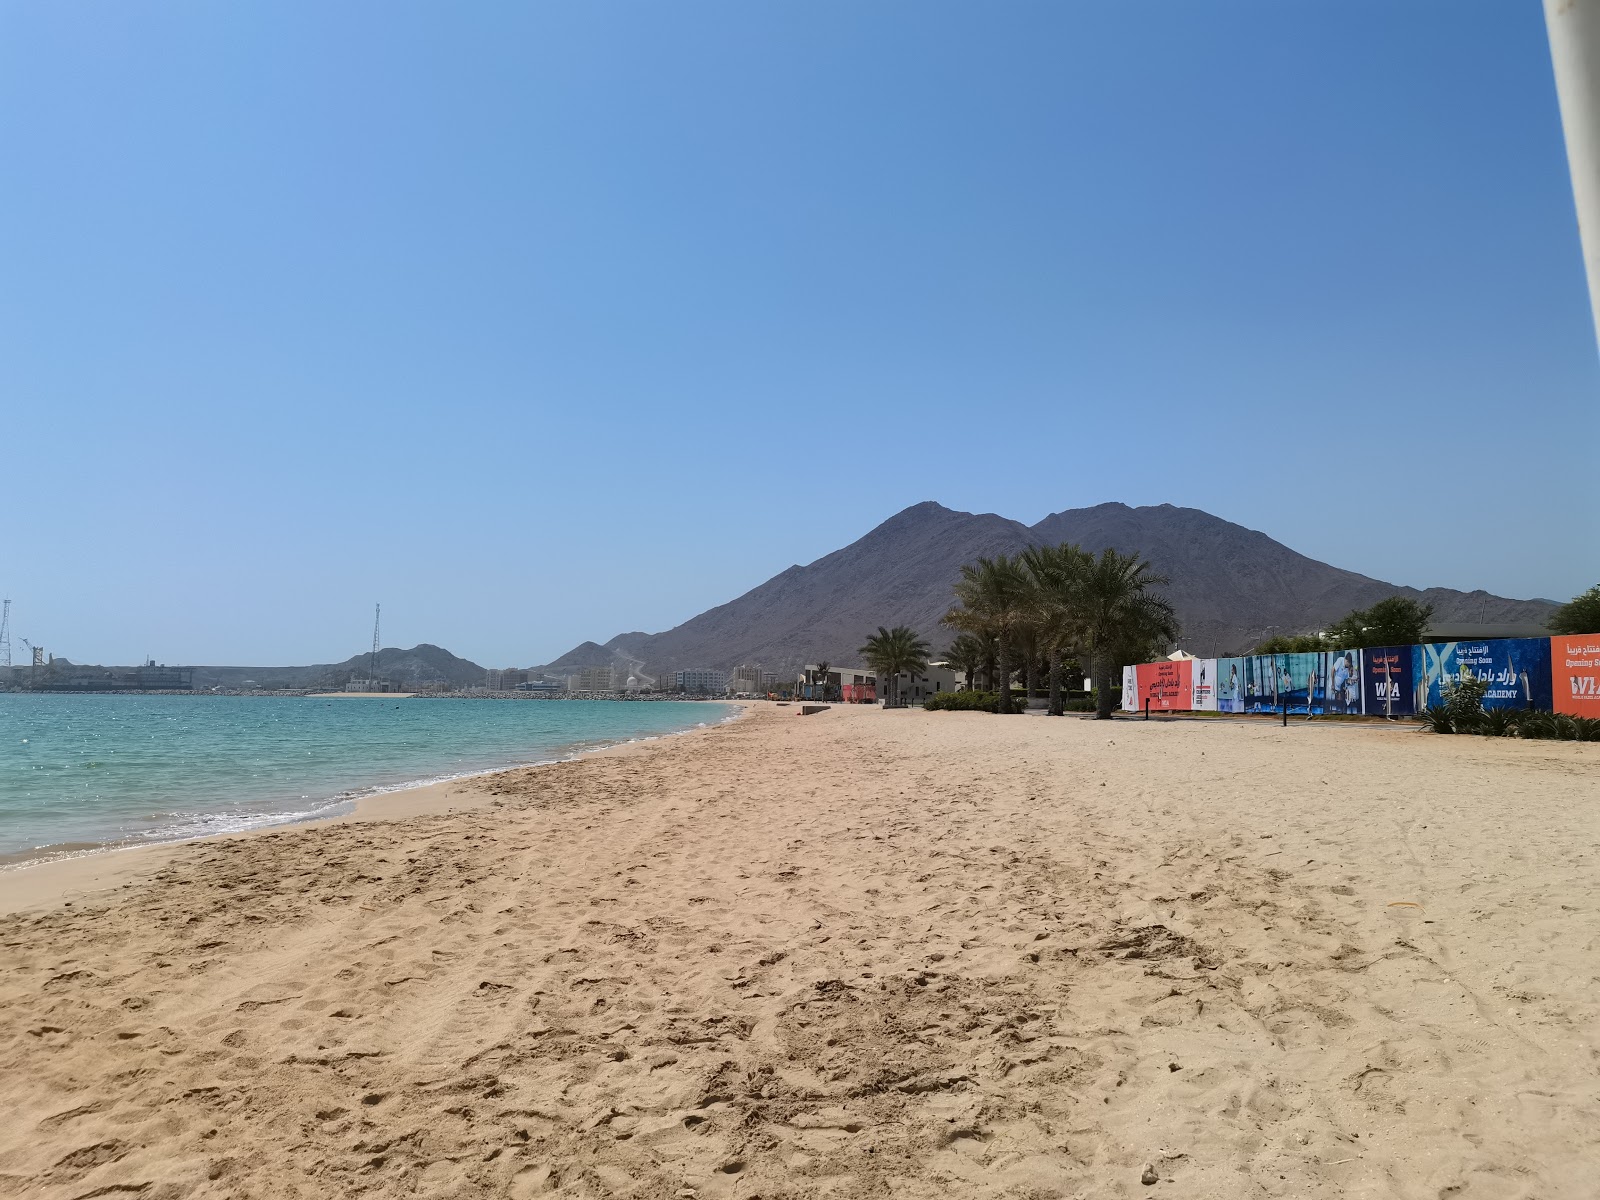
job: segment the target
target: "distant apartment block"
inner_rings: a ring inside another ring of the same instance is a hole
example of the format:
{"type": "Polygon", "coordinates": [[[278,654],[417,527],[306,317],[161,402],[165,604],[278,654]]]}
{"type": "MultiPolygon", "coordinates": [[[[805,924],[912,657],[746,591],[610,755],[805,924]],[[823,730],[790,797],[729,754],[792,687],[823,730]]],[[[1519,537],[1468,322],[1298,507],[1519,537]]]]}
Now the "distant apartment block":
{"type": "Polygon", "coordinates": [[[673,675],[673,682],[676,690],[692,693],[719,693],[725,690],[727,679],[725,672],[709,669],[690,669],[677,671],[673,675]]]}
{"type": "Polygon", "coordinates": [[[528,681],[528,674],[527,670],[509,669],[491,669],[486,672],[486,690],[493,692],[515,690],[528,681]]]}
{"type": "Polygon", "coordinates": [[[726,684],[727,690],[734,693],[759,693],[763,691],[762,680],[763,673],[757,664],[742,664],[731,673],[726,684]]]}
{"type": "Polygon", "coordinates": [[[616,672],[611,665],[597,667],[584,667],[568,678],[568,691],[590,691],[599,692],[616,690],[616,672]]]}

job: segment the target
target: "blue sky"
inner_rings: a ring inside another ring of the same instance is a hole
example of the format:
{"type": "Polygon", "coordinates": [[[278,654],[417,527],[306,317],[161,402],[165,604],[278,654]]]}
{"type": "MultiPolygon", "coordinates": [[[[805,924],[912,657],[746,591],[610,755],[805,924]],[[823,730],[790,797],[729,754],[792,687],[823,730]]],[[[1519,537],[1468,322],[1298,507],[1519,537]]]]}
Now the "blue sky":
{"type": "Polygon", "coordinates": [[[870,3],[237,3],[6,4],[0,15],[0,408],[4,421],[0,579],[21,634],[77,661],[299,662],[342,658],[364,647],[373,601],[385,603],[385,644],[434,641],[487,664],[545,662],[583,638],[665,628],[850,540],[921,499],[1024,519],[1103,501],[1189,504],[1261,530],[1312,556],[1394,581],[1566,598],[1600,576],[1595,491],[1600,379],[1540,7],[1496,2],[870,3]]]}

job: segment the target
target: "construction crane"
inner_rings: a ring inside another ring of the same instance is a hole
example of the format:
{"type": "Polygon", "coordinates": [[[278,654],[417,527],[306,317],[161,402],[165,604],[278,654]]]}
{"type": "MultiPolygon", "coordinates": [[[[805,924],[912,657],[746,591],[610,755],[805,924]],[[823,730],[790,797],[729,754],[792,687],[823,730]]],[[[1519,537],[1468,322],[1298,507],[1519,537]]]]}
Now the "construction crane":
{"type": "Polygon", "coordinates": [[[25,638],[18,637],[31,656],[30,687],[34,686],[37,681],[38,670],[42,663],[44,652],[43,647],[35,647],[25,638]]]}
{"type": "Polygon", "coordinates": [[[375,605],[373,640],[368,662],[368,673],[366,679],[356,679],[352,670],[352,676],[346,686],[349,692],[371,692],[383,690],[378,681],[376,667],[380,651],[380,629],[381,605],[375,605]]]}
{"type": "Polygon", "coordinates": [[[369,659],[369,666],[368,679],[377,681],[376,663],[378,658],[380,646],[380,626],[381,604],[375,604],[375,616],[372,648],[369,659]]]}
{"type": "Polygon", "coordinates": [[[12,666],[12,657],[9,622],[10,599],[4,599],[0,608],[0,672],[4,672],[4,681],[6,685],[10,685],[10,673],[12,666]]]}

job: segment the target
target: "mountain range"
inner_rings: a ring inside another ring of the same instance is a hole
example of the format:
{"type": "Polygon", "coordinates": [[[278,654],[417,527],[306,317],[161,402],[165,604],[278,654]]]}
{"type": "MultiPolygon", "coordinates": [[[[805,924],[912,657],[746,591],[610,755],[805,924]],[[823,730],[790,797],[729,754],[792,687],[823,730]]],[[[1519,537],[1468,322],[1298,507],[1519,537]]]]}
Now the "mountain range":
{"type": "Polygon", "coordinates": [[[746,593],[662,633],[622,633],[602,644],[588,640],[541,669],[554,673],[607,664],[654,676],[686,667],[726,669],[745,662],[787,674],[810,662],[854,663],[863,640],[879,626],[910,625],[941,649],[952,635],[939,621],[952,605],[952,587],[962,565],[982,556],[1015,553],[1030,545],[1072,542],[1096,552],[1108,547],[1141,554],[1172,581],[1166,590],[1183,624],[1183,648],[1204,655],[1239,653],[1269,635],[1308,632],[1393,594],[1433,604],[1436,622],[1541,626],[1555,606],[1552,601],[1507,599],[1484,592],[1402,587],[1311,559],[1261,533],[1192,508],[1111,503],[1054,513],[1031,526],[997,515],[957,512],[929,500],[901,511],[855,542],[807,565],[794,565],[746,593]]]}
{"type": "MultiPolygon", "coordinates": [[[[684,667],[724,669],[751,662],[789,677],[807,662],[855,663],[859,645],[879,626],[910,625],[941,650],[952,635],[940,622],[953,603],[952,588],[961,566],[983,556],[1015,553],[1030,545],[1072,542],[1096,552],[1108,547],[1141,554],[1171,580],[1166,590],[1183,624],[1182,647],[1204,656],[1242,652],[1267,636],[1311,631],[1388,596],[1399,594],[1434,605],[1434,625],[1470,625],[1531,631],[1545,624],[1556,605],[1552,601],[1507,599],[1484,592],[1402,587],[1311,559],[1261,533],[1195,509],[1165,505],[1134,508],[1117,502],[1054,513],[1031,526],[994,514],[971,514],[926,501],[901,511],[853,543],[807,565],[794,565],[746,593],[661,633],[626,632],[603,643],[587,641],[537,670],[559,676],[587,666],[612,666],[633,677],[655,678],[684,667]]],[[[195,666],[194,688],[337,689],[368,674],[368,655],[362,652],[340,663],[274,667],[195,666]]],[[[380,650],[377,674],[402,688],[482,686],[486,670],[433,644],[380,650]]],[[[1462,636],[1489,636],[1484,627],[1462,636]]]]}

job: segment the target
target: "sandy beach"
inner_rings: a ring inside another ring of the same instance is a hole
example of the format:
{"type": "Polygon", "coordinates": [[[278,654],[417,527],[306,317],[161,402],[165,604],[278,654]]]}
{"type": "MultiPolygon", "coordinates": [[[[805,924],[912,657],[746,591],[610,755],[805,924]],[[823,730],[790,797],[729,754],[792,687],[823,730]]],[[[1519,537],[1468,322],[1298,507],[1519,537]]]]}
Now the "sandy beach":
{"type": "Polygon", "coordinates": [[[359,819],[171,847],[109,867],[53,866],[11,891],[0,933],[0,1194],[44,1197],[611,1196],[666,1197],[1592,1197],[1600,1188],[1600,746],[1465,738],[1330,723],[1100,722],[839,707],[813,718],[761,705],[733,724],[563,764],[504,773],[359,819]]]}

